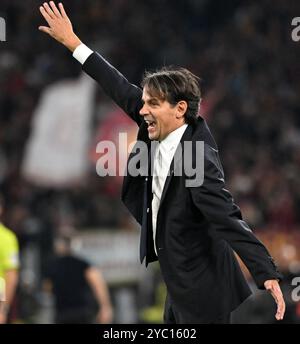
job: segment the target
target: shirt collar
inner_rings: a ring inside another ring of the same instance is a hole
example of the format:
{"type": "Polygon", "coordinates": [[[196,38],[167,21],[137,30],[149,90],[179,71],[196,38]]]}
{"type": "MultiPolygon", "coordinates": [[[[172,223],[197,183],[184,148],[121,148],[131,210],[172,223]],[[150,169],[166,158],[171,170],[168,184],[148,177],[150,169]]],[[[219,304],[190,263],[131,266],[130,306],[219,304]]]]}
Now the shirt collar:
{"type": "Polygon", "coordinates": [[[184,124],[178,128],[170,133],[165,139],[160,142],[160,146],[164,146],[162,147],[168,149],[172,148],[177,147],[188,125],[189,124],[184,124]]]}

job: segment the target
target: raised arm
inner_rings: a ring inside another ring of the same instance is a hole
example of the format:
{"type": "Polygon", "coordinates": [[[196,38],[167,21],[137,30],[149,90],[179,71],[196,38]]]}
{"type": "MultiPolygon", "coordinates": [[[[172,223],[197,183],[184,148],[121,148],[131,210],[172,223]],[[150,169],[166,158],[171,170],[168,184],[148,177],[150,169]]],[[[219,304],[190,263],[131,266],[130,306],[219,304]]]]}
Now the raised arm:
{"type": "MultiPolygon", "coordinates": [[[[81,61],[83,64],[83,70],[94,79],[98,82],[105,92],[139,125],[143,122],[142,118],[139,114],[142,104],[141,100],[142,94],[142,90],[138,87],[128,82],[128,80],[116,69],[110,64],[99,54],[91,51],[91,53],[86,55],[81,61]]],[[[57,41],[65,46],[72,52],[75,57],[82,48],[85,47],[81,41],[73,31],[72,23],[66,13],[62,3],[59,3],[58,8],[52,0],[49,4],[45,2],[40,8],[40,12],[50,27],[40,25],[39,30],[48,34],[57,41]]]]}

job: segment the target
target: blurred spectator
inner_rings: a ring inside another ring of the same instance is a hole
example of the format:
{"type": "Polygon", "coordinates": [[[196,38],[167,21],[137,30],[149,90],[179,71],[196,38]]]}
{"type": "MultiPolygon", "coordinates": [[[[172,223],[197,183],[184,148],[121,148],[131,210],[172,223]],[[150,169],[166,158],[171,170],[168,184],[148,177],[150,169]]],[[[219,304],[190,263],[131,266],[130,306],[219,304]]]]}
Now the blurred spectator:
{"type": "Polygon", "coordinates": [[[112,323],[113,317],[113,312],[108,289],[100,271],[95,267],[92,266],[84,260],[72,255],[71,242],[71,237],[67,236],[60,236],[55,241],[55,250],[57,257],[50,266],[44,282],[44,291],[53,293],[55,306],[55,322],[59,324],[88,324],[96,321],[103,324],[112,323]]]}
{"type": "MultiPolygon", "coordinates": [[[[17,285],[18,280],[19,258],[19,252],[17,239],[14,233],[0,222],[0,324],[4,324],[8,321],[10,308],[13,302],[17,285]]],[[[0,196],[0,215],[1,217],[3,206],[3,202],[0,196]]]]}

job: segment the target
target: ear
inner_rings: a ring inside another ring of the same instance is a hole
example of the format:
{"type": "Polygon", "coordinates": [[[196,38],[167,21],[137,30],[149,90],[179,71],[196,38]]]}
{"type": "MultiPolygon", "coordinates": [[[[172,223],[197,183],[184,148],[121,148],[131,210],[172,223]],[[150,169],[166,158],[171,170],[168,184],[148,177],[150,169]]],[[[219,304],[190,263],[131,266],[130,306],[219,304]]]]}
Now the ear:
{"type": "Polygon", "coordinates": [[[180,118],[184,117],[184,116],[186,112],[188,107],[187,102],[182,100],[183,101],[179,101],[176,106],[177,109],[176,118],[180,119],[180,118]]]}

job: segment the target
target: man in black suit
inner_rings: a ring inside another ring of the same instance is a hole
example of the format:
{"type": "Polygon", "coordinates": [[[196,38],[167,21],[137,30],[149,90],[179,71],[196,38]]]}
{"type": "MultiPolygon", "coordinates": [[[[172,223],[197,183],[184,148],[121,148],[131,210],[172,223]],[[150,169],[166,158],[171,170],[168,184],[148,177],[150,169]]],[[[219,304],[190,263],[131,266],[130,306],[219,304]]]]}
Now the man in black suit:
{"type": "Polygon", "coordinates": [[[158,259],[168,292],[164,316],[165,323],[230,323],[230,313],[248,297],[251,293],[234,255],[233,250],[240,256],[250,271],[258,287],[270,291],[277,304],[276,320],[282,320],[285,310],[285,304],[278,281],[282,278],[272,258],[264,246],[253,234],[243,219],[229,192],[225,188],[223,171],[219,158],[216,144],[205,121],[197,115],[200,101],[200,92],[196,77],[186,69],[165,69],[145,75],[141,89],[133,85],[101,56],[85,46],[73,32],[72,25],[61,3],[58,8],[51,2],[40,7],[41,12],[50,27],[40,26],[40,30],[48,34],[73,52],[73,56],[82,63],[84,71],[97,81],[107,93],[139,126],[138,139],[149,149],[146,150],[148,166],[137,176],[132,175],[131,170],[136,158],[135,148],[129,157],[126,176],[123,183],[122,200],[141,226],[140,259],[146,261],[146,265],[158,259]],[[175,172],[183,169],[185,162],[183,157],[188,157],[192,166],[199,170],[198,160],[203,154],[203,180],[197,184],[185,170],[181,175],[175,172]],[[159,141],[153,156],[149,153],[152,141],[159,141]],[[198,142],[204,143],[202,154],[197,151],[198,142]],[[187,142],[191,143],[188,149],[184,146],[187,142]]]}

